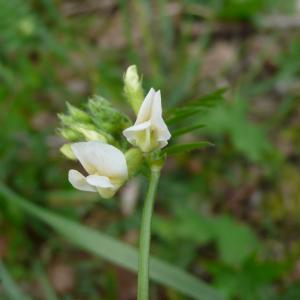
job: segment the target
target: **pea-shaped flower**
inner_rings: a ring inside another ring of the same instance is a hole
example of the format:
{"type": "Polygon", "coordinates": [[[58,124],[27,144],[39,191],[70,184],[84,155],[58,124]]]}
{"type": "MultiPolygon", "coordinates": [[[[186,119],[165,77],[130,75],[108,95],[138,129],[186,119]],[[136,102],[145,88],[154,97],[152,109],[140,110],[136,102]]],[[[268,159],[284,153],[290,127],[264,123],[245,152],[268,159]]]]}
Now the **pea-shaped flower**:
{"type": "Polygon", "coordinates": [[[76,170],[69,170],[68,178],[73,187],[79,190],[93,192],[99,192],[100,196],[104,198],[109,198],[113,196],[119,188],[126,180],[128,177],[128,170],[126,160],[124,154],[114,146],[97,141],[91,141],[87,142],[81,142],[72,144],[71,147],[73,153],[88,174],[86,177],[76,170]]]}
{"type": "Polygon", "coordinates": [[[123,133],[129,142],[135,146],[139,147],[143,152],[149,152],[153,150],[162,148],[166,146],[171,136],[167,126],[164,121],[162,117],[161,92],[151,88],[144,100],[138,112],[136,121],[134,125],[124,130],[123,133]]]}

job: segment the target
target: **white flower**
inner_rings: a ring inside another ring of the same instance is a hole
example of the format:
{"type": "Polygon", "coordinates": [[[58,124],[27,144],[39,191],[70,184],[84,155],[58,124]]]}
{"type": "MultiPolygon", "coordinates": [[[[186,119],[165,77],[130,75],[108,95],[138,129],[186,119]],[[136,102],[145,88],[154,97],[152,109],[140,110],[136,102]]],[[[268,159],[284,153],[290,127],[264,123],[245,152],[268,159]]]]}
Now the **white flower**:
{"type": "Polygon", "coordinates": [[[71,147],[74,154],[88,174],[86,177],[76,170],[69,170],[68,178],[70,182],[76,189],[84,191],[97,192],[104,198],[109,198],[113,196],[121,185],[125,182],[128,177],[128,172],[126,160],[124,155],[120,150],[113,146],[97,141],[91,141],[87,142],[81,142],[72,144],[71,147]]]}
{"type": "Polygon", "coordinates": [[[151,88],[144,100],[141,106],[137,115],[137,119],[134,125],[124,130],[123,133],[129,142],[135,146],[139,147],[143,152],[149,152],[155,149],[164,147],[168,144],[168,140],[170,139],[171,135],[162,117],[161,95],[159,90],[157,92],[152,88],[151,88]]]}

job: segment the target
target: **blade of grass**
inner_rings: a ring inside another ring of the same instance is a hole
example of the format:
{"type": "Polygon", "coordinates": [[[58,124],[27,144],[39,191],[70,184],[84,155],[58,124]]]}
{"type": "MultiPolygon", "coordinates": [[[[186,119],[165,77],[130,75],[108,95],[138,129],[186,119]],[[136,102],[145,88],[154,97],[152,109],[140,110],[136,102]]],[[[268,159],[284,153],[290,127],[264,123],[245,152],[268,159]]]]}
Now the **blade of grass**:
{"type": "Polygon", "coordinates": [[[147,56],[147,60],[151,63],[149,64],[152,76],[155,81],[160,82],[160,75],[161,77],[160,67],[158,63],[154,37],[153,32],[153,25],[154,27],[153,21],[151,17],[153,14],[153,8],[151,2],[143,0],[132,2],[135,4],[136,16],[136,21],[138,21],[138,25],[142,33],[144,44],[143,42],[145,52],[147,56]]]}
{"type": "Polygon", "coordinates": [[[40,263],[37,263],[35,266],[35,273],[40,283],[44,293],[47,300],[58,300],[58,298],[55,293],[55,292],[50,283],[40,263]]]}
{"type": "Polygon", "coordinates": [[[197,45],[196,49],[197,49],[196,53],[191,55],[188,50],[188,48],[186,49],[187,53],[186,54],[188,58],[183,68],[182,72],[180,73],[176,83],[169,97],[168,105],[171,107],[177,106],[188,94],[191,89],[198,79],[197,73],[199,73],[199,69],[202,63],[203,59],[203,51],[208,44],[210,39],[210,34],[209,32],[205,35],[201,35],[195,43],[197,45]]]}
{"type": "Polygon", "coordinates": [[[132,16],[133,13],[131,9],[131,4],[129,1],[123,0],[118,0],[120,11],[122,17],[123,25],[123,29],[124,35],[126,39],[128,50],[127,52],[126,50],[127,56],[127,60],[131,62],[131,64],[135,64],[139,66],[141,63],[141,59],[140,54],[135,48],[134,44],[133,29],[134,27],[132,23],[134,19],[132,16]]]}
{"type": "MultiPolygon", "coordinates": [[[[119,241],[98,231],[88,228],[41,208],[20,196],[15,193],[4,185],[0,183],[0,194],[5,198],[21,208],[28,213],[36,217],[49,225],[66,238],[81,248],[91,253],[127,269],[136,272],[138,268],[138,253],[134,248],[119,241]]],[[[214,289],[205,283],[186,272],[156,258],[152,257],[150,260],[150,278],[156,282],[175,289],[184,294],[195,299],[204,300],[219,300],[224,299],[214,289]]]]}
{"type": "MultiPolygon", "coordinates": [[[[160,62],[161,68],[165,77],[171,71],[171,67],[173,58],[173,49],[172,45],[174,40],[174,30],[171,17],[168,15],[167,0],[158,0],[157,3],[158,21],[157,19],[159,29],[159,33],[161,34],[160,40],[162,44],[161,44],[159,48],[160,56],[160,62]]],[[[165,86],[164,81],[160,86],[165,86]]]]}
{"type": "Polygon", "coordinates": [[[28,297],[23,294],[19,289],[17,285],[12,278],[6,268],[2,262],[0,262],[0,282],[4,289],[4,291],[8,298],[12,300],[30,300],[32,299],[28,297]]]}

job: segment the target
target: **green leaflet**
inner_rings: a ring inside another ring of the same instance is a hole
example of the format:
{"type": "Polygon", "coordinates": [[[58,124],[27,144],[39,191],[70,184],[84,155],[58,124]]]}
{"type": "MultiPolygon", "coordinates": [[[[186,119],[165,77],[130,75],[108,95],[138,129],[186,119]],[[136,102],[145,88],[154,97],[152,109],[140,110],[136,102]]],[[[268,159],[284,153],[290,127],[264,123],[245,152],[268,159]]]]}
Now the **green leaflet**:
{"type": "MultiPolygon", "coordinates": [[[[0,194],[17,205],[25,211],[45,222],[66,238],[81,248],[90,252],[120,266],[132,271],[137,272],[138,264],[138,252],[134,248],[100,232],[83,226],[39,207],[18,195],[2,184],[0,182],[0,194]]],[[[156,282],[175,289],[186,295],[195,299],[204,300],[222,300],[223,298],[212,288],[203,282],[191,275],[155,257],[151,257],[150,262],[150,278],[156,282]]]]}
{"type": "Polygon", "coordinates": [[[224,98],[223,95],[226,90],[227,89],[223,88],[217,90],[211,94],[205,95],[196,100],[190,102],[186,105],[181,107],[177,107],[170,110],[167,113],[166,121],[168,125],[172,125],[185,120],[190,117],[195,115],[199,113],[207,111],[210,108],[215,106],[225,99],[224,98]]]}
{"type": "Polygon", "coordinates": [[[195,131],[204,127],[206,125],[202,124],[195,124],[197,125],[193,125],[181,128],[173,131],[172,134],[172,138],[173,138],[183,135],[187,133],[189,133],[193,131],[195,131]]]}
{"type": "Polygon", "coordinates": [[[169,147],[164,150],[163,151],[168,154],[179,154],[183,152],[192,151],[192,150],[201,149],[207,147],[215,145],[207,141],[200,141],[202,142],[198,142],[183,144],[179,144],[172,146],[169,147]]]}

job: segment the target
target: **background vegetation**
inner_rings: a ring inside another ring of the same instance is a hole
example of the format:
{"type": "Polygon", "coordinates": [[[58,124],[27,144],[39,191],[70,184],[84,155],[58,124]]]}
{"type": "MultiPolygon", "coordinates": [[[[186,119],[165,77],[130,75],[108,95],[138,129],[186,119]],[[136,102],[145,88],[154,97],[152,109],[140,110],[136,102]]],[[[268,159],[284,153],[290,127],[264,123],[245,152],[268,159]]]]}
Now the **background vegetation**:
{"type": "MultiPolygon", "coordinates": [[[[213,147],[170,158],[164,170],[156,204],[156,215],[154,219],[152,254],[187,270],[215,287],[227,299],[256,300],[300,300],[300,175],[300,107],[299,103],[300,47],[300,2],[295,0],[184,0],[180,1],[70,0],[0,0],[0,122],[1,126],[0,159],[0,182],[16,193],[38,205],[136,246],[145,181],[142,176],[127,185],[114,200],[104,201],[95,196],[74,191],[67,180],[67,171],[73,164],[65,159],[58,150],[64,141],[55,133],[59,123],[56,114],[65,110],[65,100],[77,106],[85,103],[90,95],[97,94],[104,96],[126,111],[126,105],[122,92],[122,75],[128,65],[135,64],[143,75],[144,87],[161,88],[165,109],[174,108],[213,92],[218,88],[227,88],[222,102],[189,121],[191,126],[197,119],[207,126],[181,138],[185,141],[196,141],[204,138],[214,143],[213,147]]],[[[25,296],[34,299],[89,299],[136,299],[136,276],[132,273],[89,254],[70,243],[34,217],[26,214],[0,192],[0,258],[4,263],[0,269],[2,280],[6,274],[25,296]]],[[[154,284],[152,288],[152,299],[189,299],[173,289],[154,284]]],[[[9,293],[0,283],[0,299],[21,299],[17,294],[9,293]]]]}

